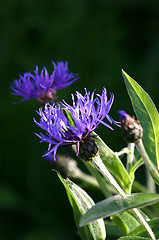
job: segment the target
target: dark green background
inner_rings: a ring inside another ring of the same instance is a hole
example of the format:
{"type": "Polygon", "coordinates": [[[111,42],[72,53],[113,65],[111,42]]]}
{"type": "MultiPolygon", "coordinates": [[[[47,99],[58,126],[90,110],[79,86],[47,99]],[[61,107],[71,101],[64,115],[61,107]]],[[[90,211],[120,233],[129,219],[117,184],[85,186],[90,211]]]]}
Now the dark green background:
{"type": "MultiPolygon", "coordinates": [[[[13,105],[12,102],[18,102],[19,98],[10,95],[11,91],[9,86],[15,78],[29,70],[33,71],[37,64],[41,69],[44,65],[51,74],[52,68],[51,61],[68,60],[70,70],[80,74],[80,79],[68,88],[58,91],[59,97],[71,103],[70,94],[77,90],[84,93],[84,87],[91,91],[96,89],[100,94],[104,85],[109,92],[114,92],[115,100],[111,112],[111,116],[118,121],[117,110],[125,109],[129,114],[134,114],[121,75],[121,67],[138,82],[151,96],[157,106],[159,106],[158,90],[159,66],[159,1],[141,1],[135,0],[131,1],[103,0],[56,0],[51,1],[11,0],[2,0],[0,4],[0,68],[1,90],[0,115],[1,129],[0,172],[0,240],[44,240],[79,239],[74,222],[71,208],[62,185],[48,163],[43,160],[41,156],[47,148],[47,143],[39,144],[39,139],[33,134],[40,131],[33,121],[33,116],[38,117],[35,111],[40,106],[36,100],[32,100],[19,104],[13,105]]],[[[97,131],[110,147],[116,151],[120,150],[126,144],[121,140],[120,131],[116,126],[114,133],[101,125],[97,131]]],[[[94,196],[95,201],[102,196],[94,196]]]]}

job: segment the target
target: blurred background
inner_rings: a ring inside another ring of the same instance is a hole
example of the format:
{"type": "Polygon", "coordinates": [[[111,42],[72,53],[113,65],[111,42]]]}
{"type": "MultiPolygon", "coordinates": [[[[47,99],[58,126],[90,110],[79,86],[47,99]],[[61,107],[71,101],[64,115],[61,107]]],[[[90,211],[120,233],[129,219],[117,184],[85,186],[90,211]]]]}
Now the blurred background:
{"type": "MultiPolygon", "coordinates": [[[[0,174],[0,240],[43,240],[80,239],[77,232],[72,213],[64,188],[49,164],[41,157],[47,148],[47,143],[40,144],[34,133],[40,131],[33,121],[33,117],[37,117],[36,111],[39,107],[39,103],[35,99],[19,104],[13,104],[13,102],[19,102],[20,98],[11,95],[10,84],[21,74],[34,70],[37,64],[40,70],[44,65],[51,74],[52,70],[51,61],[68,61],[70,72],[79,73],[80,79],[67,89],[58,90],[58,97],[71,103],[71,94],[77,90],[84,94],[84,87],[91,91],[95,89],[100,94],[104,85],[108,92],[114,92],[115,100],[110,113],[113,118],[118,120],[117,110],[125,109],[129,114],[134,114],[124,83],[121,73],[122,68],[140,84],[151,96],[157,107],[159,107],[158,89],[159,81],[159,1],[142,1],[135,0],[131,1],[103,0],[66,0],[40,1],[22,0],[0,0],[0,68],[1,90],[0,115],[1,129],[0,174]]],[[[120,130],[116,126],[113,132],[99,125],[98,133],[114,151],[118,151],[126,145],[120,135],[120,130]]],[[[95,201],[99,201],[103,196],[90,193],[95,201]]]]}

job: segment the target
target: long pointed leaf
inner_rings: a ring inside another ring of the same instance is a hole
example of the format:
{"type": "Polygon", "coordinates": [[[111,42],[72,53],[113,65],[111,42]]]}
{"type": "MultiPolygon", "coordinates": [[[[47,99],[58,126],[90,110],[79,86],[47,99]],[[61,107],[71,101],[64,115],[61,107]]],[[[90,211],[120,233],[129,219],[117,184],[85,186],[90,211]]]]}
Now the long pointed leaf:
{"type": "MultiPolygon", "coordinates": [[[[125,211],[118,213],[120,214],[114,215],[114,216],[118,218],[122,221],[124,222],[127,227],[127,232],[123,235],[127,235],[130,231],[131,232],[136,228],[141,225],[139,221],[136,216],[132,210],[128,210],[130,211],[125,211]]],[[[142,215],[145,220],[147,220],[148,219],[149,221],[149,217],[139,209],[140,214],[142,215]]]]}
{"type": "Polygon", "coordinates": [[[120,186],[127,194],[130,193],[131,185],[132,185],[132,181],[129,175],[121,161],[113,151],[104,143],[102,139],[98,136],[96,140],[97,143],[99,147],[99,153],[100,157],[105,165],[111,173],[120,186]]]}
{"type": "Polygon", "coordinates": [[[120,197],[122,196],[117,195],[109,198],[97,203],[97,204],[87,211],[85,215],[81,218],[80,222],[80,226],[83,226],[98,219],[99,218],[103,218],[111,216],[123,211],[126,210],[138,207],[144,207],[148,205],[151,205],[159,201],[159,194],[145,193],[138,193],[130,195],[129,195],[125,198],[120,197]]]}
{"type": "Polygon", "coordinates": [[[157,110],[153,102],[150,97],[140,86],[137,82],[130,77],[127,73],[122,70],[122,72],[127,90],[131,100],[133,107],[138,119],[139,119],[144,131],[143,141],[147,152],[151,160],[158,168],[159,170],[159,115],[157,110]]]}
{"type": "Polygon", "coordinates": [[[128,226],[129,232],[133,230],[135,230],[133,229],[140,225],[141,224],[137,221],[138,220],[134,218],[132,213],[129,211],[130,212],[126,211],[124,211],[120,213],[116,216],[119,218],[128,226]]]}
{"type": "MultiPolygon", "coordinates": [[[[148,223],[154,233],[156,238],[159,239],[159,218],[154,218],[156,219],[151,219],[153,220],[148,221],[148,223]]],[[[148,234],[144,227],[141,225],[139,226],[133,230],[133,231],[128,234],[131,236],[139,236],[137,235],[144,237],[148,237],[148,234]]]]}
{"type": "Polygon", "coordinates": [[[97,221],[81,228],[80,226],[79,228],[79,221],[81,217],[82,216],[86,213],[85,212],[95,204],[89,195],[81,188],[77,185],[72,182],[71,180],[67,179],[63,179],[59,173],[57,173],[59,178],[63,184],[65,188],[71,205],[73,210],[76,223],[78,229],[82,240],[104,240],[106,236],[105,226],[104,223],[103,219],[100,219],[97,221]]]}

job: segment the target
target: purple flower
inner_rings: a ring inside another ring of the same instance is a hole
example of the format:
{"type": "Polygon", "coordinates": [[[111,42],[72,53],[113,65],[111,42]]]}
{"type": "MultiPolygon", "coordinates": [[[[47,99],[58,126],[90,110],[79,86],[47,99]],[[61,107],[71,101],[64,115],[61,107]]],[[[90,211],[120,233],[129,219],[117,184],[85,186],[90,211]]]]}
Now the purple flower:
{"type": "Polygon", "coordinates": [[[57,65],[53,62],[52,63],[54,66],[54,70],[53,74],[54,76],[54,80],[53,87],[54,91],[65,88],[69,86],[78,79],[79,79],[78,74],[70,73],[69,72],[68,66],[68,62],[64,63],[61,61],[62,62],[58,62],[57,65]]]}
{"type": "Polygon", "coordinates": [[[94,141],[95,135],[91,134],[97,127],[101,123],[112,130],[114,129],[109,125],[102,120],[106,118],[111,125],[113,123],[117,125],[119,124],[115,121],[108,115],[112,105],[114,97],[111,93],[109,101],[107,98],[107,93],[104,87],[102,95],[96,94],[96,97],[94,97],[94,91],[91,95],[85,88],[85,95],[83,96],[77,91],[76,94],[77,101],[72,94],[73,106],[71,106],[65,102],[61,102],[61,108],[54,105],[46,104],[44,112],[41,107],[38,113],[40,116],[40,122],[35,121],[36,124],[46,132],[45,135],[41,133],[37,135],[41,140],[41,142],[45,142],[49,143],[49,148],[47,154],[54,153],[54,159],[56,159],[56,153],[59,146],[66,146],[71,150],[72,145],[76,145],[77,149],[77,155],[81,154],[80,153],[80,148],[82,143],[86,143],[90,141],[90,145],[94,145],[94,141]]]}
{"type": "Polygon", "coordinates": [[[36,66],[36,69],[33,74],[30,72],[25,73],[23,76],[19,75],[19,80],[14,80],[13,85],[12,83],[11,88],[13,91],[12,95],[17,95],[22,97],[21,101],[25,101],[34,98],[38,99],[42,103],[48,101],[46,100],[54,98],[57,89],[58,90],[67,87],[72,84],[72,83],[78,79],[78,74],[70,73],[69,72],[67,60],[65,63],[61,61],[56,64],[52,62],[54,69],[50,77],[47,70],[44,66],[40,73],[39,74],[38,66],[36,66]]]}

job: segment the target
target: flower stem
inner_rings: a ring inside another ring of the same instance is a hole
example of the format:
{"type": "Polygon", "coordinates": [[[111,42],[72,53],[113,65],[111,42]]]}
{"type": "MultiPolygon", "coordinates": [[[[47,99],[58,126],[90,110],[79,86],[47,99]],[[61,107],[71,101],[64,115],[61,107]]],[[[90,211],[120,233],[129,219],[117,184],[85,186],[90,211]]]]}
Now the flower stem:
{"type": "Polygon", "coordinates": [[[122,149],[118,152],[115,152],[115,153],[118,157],[124,154],[128,154],[129,152],[128,148],[127,147],[122,149]]]}
{"type": "Polygon", "coordinates": [[[126,195],[124,191],[122,189],[118,184],[114,178],[103,163],[103,162],[98,154],[97,156],[93,158],[92,163],[95,168],[111,183],[116,189],[119,194],[124,198],[126,197],[126,195]]]}
{"type": "Polygon", "coordinates": [[[159,173],[157,169],[153,163],[150,159],[147,153],[143,144],[142,140],[140,138],[140,140],[137,144],[136,142],[136,146],[140,154],[143,159],[148,170],[155,182],[159,185],[159,173]]]}
{"type": "Polygon", "coordinates": [[[135,144],[133,143],[128,143],[128,149],[129,151],[127,155],[127,166],[126,167],[129,174],[130,172],[132,167],[132,163],[134,158],[134,152],[135,144]]]}
{"type": "Polygon", "coordinates": [[[76,169],[76,171],[72,172],[70,176],[70,177],[78,180],[82,180],[81,181],[93,186],[98,188],[99,186],[99,185],[95,178],[90,175],[87,174],[83,172],[79,169],[76,169]]]}
{"type": "Polygon", "coordinates": [[[138,209],[134,208],[133,210],[136,215],[138,218],[140,222],[144,227],[148,233],[151,238],[151,239],[156,240],[155,236],[151,228],[147,222],[146,221],[141,214],[138,209]]]}
{"type": "Polygon", "coordinates": [[[156,186],[155,182],[151,176],[148,171],[148,169],[146,169],[146,174],[147,186],[146,184],[147,188],[147,192],[156,193],[156,186]]]}
{"type": "Polygon", "coordinates": [[[105,178],[101,178],[101,176],[99,172],[97,171],[96,170],[91,162],[88,161],[86,162],[85,163],[89,171],[96,179],[98,183],[101,190],[107,199],[109,196],[110,198],[111,194],[110,189],[108,189],[108,185],[106,184],[106,180],[105,178]]]}
{"type": "MultiPolygon", "coordinates": [[[[103,163],[99,155],[97,155],[97,156],[93,158],[92,163],[95,168],[112,184],[116,189],[120,195],[124,198],[128,197],[119,185],[103,163]]],[[[133,210],[135,214],[148,233],[151,238],[151,239],[155,240],[156,239],[154,234],[152,230],[148,224],[140,213],[138,209],[134,208],[133,210]]]]}

